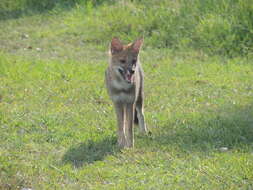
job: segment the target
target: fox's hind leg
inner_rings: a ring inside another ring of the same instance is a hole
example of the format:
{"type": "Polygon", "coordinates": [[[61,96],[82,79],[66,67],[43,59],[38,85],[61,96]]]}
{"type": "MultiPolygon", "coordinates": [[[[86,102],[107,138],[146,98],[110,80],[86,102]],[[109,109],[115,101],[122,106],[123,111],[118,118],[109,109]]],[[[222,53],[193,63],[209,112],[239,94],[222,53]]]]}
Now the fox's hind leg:
{"type": "Polygon", "coordinates": [[[140,131],[145,134],[146,133],[148,132],[147,126],[146,126],[144,113],[143,100],[143,93],[140,93],[136,102],[136,106],[135,109],[136,113],[135,114],[137,115],[139,127],[140,127],[140,131]]]}

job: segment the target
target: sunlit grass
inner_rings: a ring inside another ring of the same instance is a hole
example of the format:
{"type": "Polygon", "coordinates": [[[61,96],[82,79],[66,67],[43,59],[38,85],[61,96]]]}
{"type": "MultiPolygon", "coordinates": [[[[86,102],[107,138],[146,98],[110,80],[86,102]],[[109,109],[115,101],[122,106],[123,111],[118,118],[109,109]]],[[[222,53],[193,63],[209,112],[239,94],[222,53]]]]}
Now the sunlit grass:
{"type": "MultiPolygon", "coordinates": [[[[119,4],[102,5],[96,8],[91,4],[87,7],[81,5],[61,12],[57,9],[51,10],[47,13],[13,19],[1,20],[0,25],[0,125],[0,189],[20,189],[24,188],[45,189],[162,189],[253,189],[253,135],[252,82],[253,74],[252,55],[230,57],[216,54],[216,46],[211,34],[201,40],[211,43],[215,50],[215,54],[211,55],[209,51],[183,47],[178,49],[171,43],[164,49],[165,38],[158,33],[150,36],[145,33],[147,28],[157,20],[150,20],[153,11],[147,12],[150,23],[146,23],[141,17],[143,10],[148,3],[132,3],[122,0],[119,4]],[[111,36],[117,35],[127,42],[144,33],[145,41],[140,57],[145,73],[145,113],[148,125],[152,132],[151,138],[140,135],[137,126],[135,130],[135,149],[119,150],[116,143],[116,123],[114,109],[104,86],[104,72],[108,63],[107,51],[111,36]],[[123,10],[127,10],[121,15],[129,19],[114,23],[123,10]],[[132,22],[133,31],[129,33],[123,27],[132,22]],[[115,28],[107,27],[112,20],[115,28]],[[140,31],[134,28],[140,25],[140,31]],[[124,8],[121,3],[127,4],[124,8]],[[135,10],[136,15],[130,11],[135,10]]],[[[217,34],[221,34],[218,26],[225,20],[230,32],[230,22],[224,17],[210,15],[202,18],[197,28],[201,38],[211,27],[217,27],[217,34]]],[[[180,5],[179,1],[172,1],[170,6],[179,11],[180,5]]],[[[190,43],[189,38],[180,36],[175,38],[186,44],[190,43]]],[[[173,26],[170,31],[176,30],[173,26]]]]}

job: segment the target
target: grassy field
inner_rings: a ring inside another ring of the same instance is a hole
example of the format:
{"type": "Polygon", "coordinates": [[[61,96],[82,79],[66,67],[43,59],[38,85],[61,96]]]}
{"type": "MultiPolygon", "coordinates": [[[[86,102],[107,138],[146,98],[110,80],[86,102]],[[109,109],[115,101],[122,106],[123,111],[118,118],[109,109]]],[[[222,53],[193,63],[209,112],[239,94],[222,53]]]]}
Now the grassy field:
{"type": "MultiPolygon", "coordinates": [[[[253,190],[253,57],[250,51],[252,47],[249,41],[236,47],[229,53],[219,50],[229,45],[221,46],[215,42],[220,39],[209,35],[207,42],[215,48],[208,51],[207,46],[202,48],[204,41],[198,41],[199,47],[190,43],[189,39],[181,31],[177,37],[171,35],[170,39],[175,39],[171,45],[160,43],[159,34],[149,36],[145,31],[150,24],[143,20],[145,43],[140,57],[145,73],[145,113],[148,125],[152,132],[152,137],[142,136],[136,126],[135,133],[135,149],[119,150],[116,144],[116,121],[114,111],[104,85],[104,72],[107,65],[107,56],[109,40],[114,35],[118,35],[126,42],[143,33],[135,29],[130,33],[124,32],[127,23],[112,22],[113,30],[106,25],[115,18],[107,9],[116,11],[116,18],[121,12],[124,19],[131,15],[128,11],[122,13],[122,2],[128,4],[124,10],[137,10],[127,22],[133,22],[133,26],[140,25],[135,19],[140,17],[139,11],[147,5],[123,1],[94,6],[90,1],[85,4],[80,4],[67,8],[57,6],[42,13],[18,14],[0,19],[0,186],[0,190],[14,190],[23,188],[56,190],[105,189],[173,189],[208,189],[253,190]],[[245,47],[237,50],[241,46],[245,47]]],[[[174,9],[178,4],[170,4],[174,9]]],[[[210,13],[208,18],[214,19],[210,13]]],[[[147,20],[152,17],[148,14],[147,20]]]]}

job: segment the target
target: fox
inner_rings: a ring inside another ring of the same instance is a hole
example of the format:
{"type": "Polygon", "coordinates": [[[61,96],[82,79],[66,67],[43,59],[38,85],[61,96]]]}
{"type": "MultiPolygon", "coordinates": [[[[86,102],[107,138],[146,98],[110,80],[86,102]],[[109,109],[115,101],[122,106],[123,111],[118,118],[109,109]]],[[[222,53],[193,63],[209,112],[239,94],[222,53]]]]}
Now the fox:
{"type": "Polygon", "coordinates": [[[139,124],[140,129],[141,133],[145,134],[149,134],[147,126],[145,122],[144,111],[144,72],[142,68],[141,64],[139,60],[139,54],[141,47],[143,43],[143,38],[140,38],[133,42],[125,46],[118,37],[113,37],[110,44],[109,53],[109,64],[105,72],[105,81],[108,94],[113,103],[116,112],[117,124],[117,143],[120,148],[130,148],[134,147],[134,135],[133,124],[139,124]]]}

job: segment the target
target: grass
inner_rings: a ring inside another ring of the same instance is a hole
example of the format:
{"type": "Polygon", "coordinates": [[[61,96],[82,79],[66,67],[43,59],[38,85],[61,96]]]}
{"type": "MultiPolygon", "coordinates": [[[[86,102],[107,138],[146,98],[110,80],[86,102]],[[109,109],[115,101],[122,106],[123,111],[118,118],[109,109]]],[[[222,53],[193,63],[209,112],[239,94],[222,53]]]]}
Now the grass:
{"type": "Polygon", "coordinates": [[[43,189],[174,189],[253,189],[253,130],[252,87],[253,68],[252,55],[230,57],[189,48],[185,49],[154,48],[152,36],[145,38],[146,44],[141,54],[141,59],[145,72],[145,113],[148,124],[153,133],[152,137],[144,137],[139,134],[138,128],[135,129],[135,149],[119,150],[116,144],[116,122],[113,107],[104,87],[104,73],[107,63],[108,39],[113,35],[119,34],[126,41],[139,33],[127,35],[123,32],[108,34],[99,36],[98,27],[99,20],[90,28],[92,21],[82,20],[86,14],[103,14],[103,5],[96,11],[82,6],[62,11],[54,9],[47,13],[21,17],[17,19],[8,19],[0,21],[0,140],[0,189],[20,189],[24,188],[43,189]]]}
{"type": "MultiPolygon", "coordinates": [[[[92,43],[106,44],[114,35],[119,36],[125,40],[130,40],[141,36],[145,36],[145,41],[147,45],[157,48],[165,48],[182,49],[189,48],[203,51],[209,54],[215,54],[228,55],[231,57],[242,55],[252,54],[253,42],[253,24],[252,20],[253,12],[253,0],[177,0],[173,1],[159,0],[122,0],[118,1],[110,0],[53,0],[43,0],[38,3],[36,0],[3,0],[0,4],[0,20],[4,20],[19,17],[23,15],[37,15],[41,12],[48,13],[58,13],[63,11],[63,15],[57,18],[53,18],[57,32],[57,36],[63,36],[67,34],[81,38],[85,43],[94,42],[92,43]]],[[[52,31],[49,27],[49,30],[40,31],[36,31],[35,34],[39,39],[52,37],[52,31]]]]}

